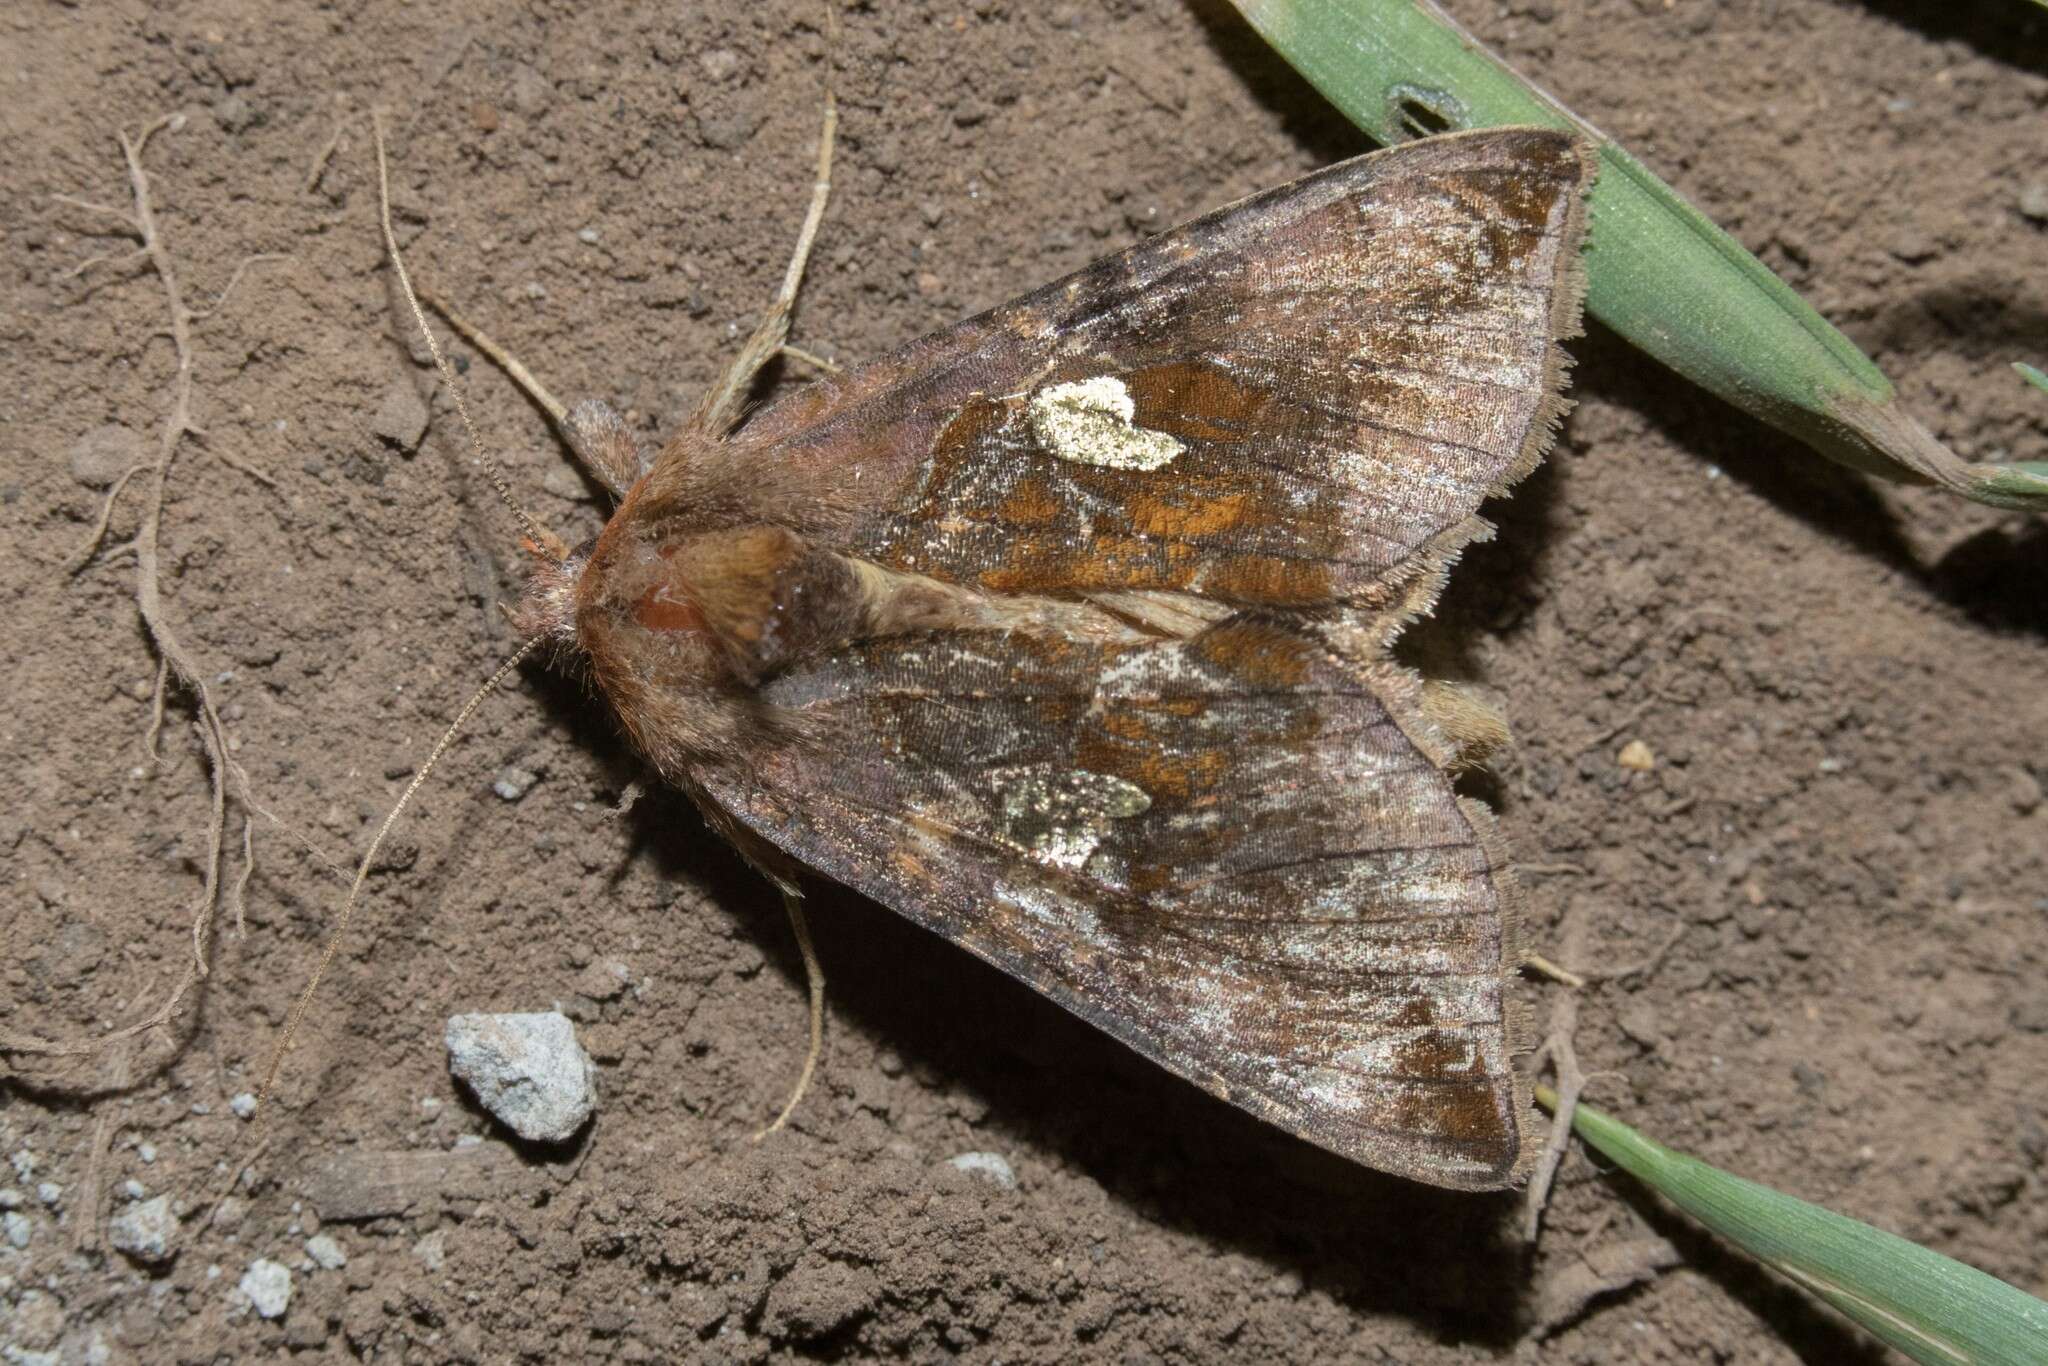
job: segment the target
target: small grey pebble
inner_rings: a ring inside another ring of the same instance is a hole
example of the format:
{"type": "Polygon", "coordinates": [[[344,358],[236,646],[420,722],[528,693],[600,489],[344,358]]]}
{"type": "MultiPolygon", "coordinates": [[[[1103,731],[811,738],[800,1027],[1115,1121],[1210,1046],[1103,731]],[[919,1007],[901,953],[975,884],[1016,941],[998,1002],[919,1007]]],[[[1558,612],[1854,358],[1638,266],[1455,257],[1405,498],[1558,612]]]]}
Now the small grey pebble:
{"type": "Polygon", "coordinates": [[[78,483],[91,487],[108,488],[126,470],[145,461],[142,438],[128,427],[117,424],[107,424],[87,432],[74,444],[70,457],[70,473],[78,483]]]}
{"type": "Polygon", "coordinates": [[[345,1252],[335,1238],[326,1234],[318,1234],[306,1240],[304,1250],[313,1263],[322,1269],[335,1270],[346,1266],[348,1260],[345,1252]]]}
{"type": "Polygon", "coordinates": [[[33,1227],[31,1220],[26,1215],[13,1211],[9,1211],[0,1216],[0,1232],[8,1245],[16,1249],[26,1249],[30,1243],[33,1227]]]}
{"type": "MultiPolygon", "coordinates": [[[[56,1296],[40,1289],[31,1289],[24,1292],[14,1305],[8,1334],[10,1348],[39,1352],[55,1345],[62,1336],[66,1325],[63,1302],[56,1296]]],[[[17,1359],[15,1351],[9,1351],[9,1359],[17,1359]]]]}
{"type": "Polygon", "coordinates": [[[137,1180],[131,1178],[123,1182],[118,1189],[121,1196],[129,1200],[139,1200],[144,1198],[147,1193],[146,1188],[137,1180]]]}
{"type": "Polygon", "coordinates": [[[556,1143],[572,1138],[590,1118],[595,1106],[594,1066],[576,1036],[572,1022],[559,1012],[521,1014],[473,1014],[450,1017],[443,1034],[451,1072],[470,1087],[484,1107],[517,1135],[530,1141],[556,1143]]]}
{"type": "Polygon", "coordinates": [[[983,1151],[968,1151],[948,1159],[948,1165],[976,1179],[987,1182],[1004,1190],[1016,1190],[1017,1179],[1011,1164],[999,1154],[983,1151]]]}
{"type": "Polygon", "coordinates": [[[717,114],[697,114],[697,124],[699,136],[704,145],[715,150],[737,150],[749,141],[764,121],[761,115],[749,109],[717,114]]]}
{"type": "Polygon", "coordinates": [[[539,774],[516,766],[509,766],[502,770],[491,786],[495,794],[506,802],[517,802],[530,792],[539,780],[539,774]]]}
{"type": "Polygon", "coordinates": [[[157,1148],[151,1143],[146,1142],[138,1145],[137,1154],[141,1161],[146,1164],[153,1164],[157,1158],[157,1148]]]}
{"type": "Polygon", "coordinates": [[[1917,265],[1938,257],[1943,249],[1930,235],[1913,228],[1906,228],[1893,235],[1886,247],[1890,254],[1903,263],[1917,265]]]}
{"type": "Polygon", "coordinates": [[[512,81],[510,102],[513,108],[522,115],[531,118],[545,111],[553,100],[553,84],[536,68],[522,63],[515,70],[512,81]]]}
{"type": "Polygon", "coordinates": [[[422,440],[429,422],[429,409],[411,377],[402,374],[390,384],[369,424],[373,435],[406,453],[414,451],[422,440]]]}
{"type": "Polygon", "coordinates": [[[574,980],[571,988],[578,995],[592,1001],[601,1002],[615,999],[622,994],[633,981],[632,971],[623,963],[613,959],[590,963],[574,980]]]}
{"type": "Polygon", "coordinates": [[[2024,185],[2019,192],[2017,206],[2021,215],[2037,223],[2048,223],[2048,180],[2033,180],[2024,185]]]}
{"type": "Polygon", "coordinates": [[[253,1093],[244,1092],[234,1095],[229,1102],[230,1109],[237,1117],[246,1120],[251,1118],[256,1112],[258,1103],[253,1093]]]}
{"type": "Polygon", "coordinates": [[[22,1192],[18,1188],[10,1187],[0,1188],[0,1210],[13,1210],[21,1208],[25,1202],[22,1192]]]}
{"type": "Polygon", "coordinates": [[[54,1209],[61,1205],[63,1192],[62,1187],[54,1182],[45,1181],[38,1184],[36,1190],[39,1201],[47,1207],[54,1209]]]}
{"type": "Polygon", "coordinates": [[[238,92],[229,94],[215,104],[213,110],[216,120],[226,132],[238,133],[258,123],[262,117],[248,99],[238,92]]]}
{"type": "Polygon", "coordinates": [[[108,1223],[108,1240],[114,1248],[135,1260],[147,1264],[161,1264],[171,1258],[178,1224],[168,1195],[160,1195],[154,1198],[131,1203],[113,1216],[108,1223]]]}
{"type": "Polygon", "coordinates": [[[238,1287],[248,1298],[258,1315],[266,1319],[279,1319],[286,1313],[292,1293],[292,1279],[290,1270],[278,1262],[265,1258],[258,1258],[251,1262],[240,1280],[238,1287]]]}
{"type": "Polygon", "coordinates": [[[2004,771],[2008,799],[2015,813],[2023,816],[2032,814],[2048,797],[2044,792],[2041,782],[2025,769],[2015,765],[2004,771]]]}
{"type": "Polygon", "coordinates": [[[576,235],[579,241],[587,245],[595,245],[599,243],[601,235],[598,229],[588,227],[579,230],[576,235]]]}
{"type": "Polygon", "coordinates": [[[437,1230],[420,1238],[413,1247],[413,1255],[430,1271],[440,1271],[446,1263],[446,1237],[443,1231],[437,1230]]]}

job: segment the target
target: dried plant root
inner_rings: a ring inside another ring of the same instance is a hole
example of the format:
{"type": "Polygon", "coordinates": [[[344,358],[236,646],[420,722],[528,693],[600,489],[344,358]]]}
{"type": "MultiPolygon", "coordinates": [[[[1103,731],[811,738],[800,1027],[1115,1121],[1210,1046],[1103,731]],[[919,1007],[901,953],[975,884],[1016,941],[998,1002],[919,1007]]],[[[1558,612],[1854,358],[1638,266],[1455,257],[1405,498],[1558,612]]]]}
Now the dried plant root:
{"type": "MultiPolygon", "coordinates": [[[[169,690],[178,687],[193,698],[195,725],[207,760],[210,804],[202,866],[202,887],[191,908],[191,958],[161,1004],[142,1019],[90,1039],[57,1040],[10,1032],[0,1033],[0,1051],[51,1056],[85,1056],[175,1021],[194,987],[208,975],[214,924],[221,901],[230,783],[237,801],[246,805],[247,775],[229,756],[226,734],[203,670],[176,633],[165,610],[161,592],[160,542],[166,489],[179,448],[187,435],[201,435],[192,414],[194,355],[192,324],[197,317],[186,305],[182,284],[160,233],[142,157],[156,133],[176,126],[177,116],[165,116],[148,125],[135,139],[119,134],[133,201],[132,213],[74,200],[68,202],[116,221],[140,243],[136,256],[153,268],[165,291],[176,362],[170,402],[153,459],[124,473],[109,490],[92,539],[72,568],[82,567],[97,550],[111,520],[112,505],[136,474],[148,476],[138,532],[125,546],[136,559],[135,602],[159,664],[146,743],[153,754],[169,690]]],[[[252,848],[245,835],[245,858],[252,848]]]]}

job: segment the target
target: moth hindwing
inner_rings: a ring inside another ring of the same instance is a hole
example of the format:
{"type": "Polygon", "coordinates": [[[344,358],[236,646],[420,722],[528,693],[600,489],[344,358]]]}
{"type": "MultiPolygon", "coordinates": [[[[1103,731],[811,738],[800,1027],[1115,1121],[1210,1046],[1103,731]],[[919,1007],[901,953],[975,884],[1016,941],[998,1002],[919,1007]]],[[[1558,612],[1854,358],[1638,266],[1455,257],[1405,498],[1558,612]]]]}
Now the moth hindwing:
{"type": "Polygon", "coordinates": [[[734,430],[708,420],[686,427],[633,483],[593,547],[544,572],[526,618],[583,660],[635,743],[765,869],[786,879],[801,864],[863,892],[996,964],[1175,1072],[1298,1135],[1372,1166],[1447,1187],[1499,1188],[1521,1175],[1527,1088],[1516,1067],[1514,889],[1486,810],[1459,797],[1446,773],[1471,735],[1499,729],[1490,712],[1425,685],[1387,653],[1402,624],[1431,606],[1458,548],[1486,529],[1476,509],[1535,465],[1562,410],[1560,338],[1576,327],[1586,151],[1558,132],[1511,128],[1432,139],[1355,159],[1193,221],[871,364],[795,392],[734,430]]]}

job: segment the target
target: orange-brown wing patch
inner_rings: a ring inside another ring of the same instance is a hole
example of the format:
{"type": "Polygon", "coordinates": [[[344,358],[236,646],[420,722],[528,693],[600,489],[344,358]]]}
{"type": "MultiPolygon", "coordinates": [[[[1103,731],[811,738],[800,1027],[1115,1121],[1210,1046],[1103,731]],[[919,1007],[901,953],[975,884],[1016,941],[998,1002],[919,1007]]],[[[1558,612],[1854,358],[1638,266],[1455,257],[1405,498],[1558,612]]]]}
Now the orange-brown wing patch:
{"type": "Polygon", "coordinates": [[[1560,337],[1576,328],[1581,197],[1591,170],[1582,148],[1565,134],[1521,128],[1433,139],[1358,158],[1180,227],[854,373],[824,381],[759,416],[723,448],[656,470],[657,505],[683,513],[753,496],[762,520],[780,520],[823,547],[994,591],[1056,593],[1172,589],[1250,606],[1385,602],[1470,528],[1478,504],[1532,467],[1562,406],[1560,337]]]}

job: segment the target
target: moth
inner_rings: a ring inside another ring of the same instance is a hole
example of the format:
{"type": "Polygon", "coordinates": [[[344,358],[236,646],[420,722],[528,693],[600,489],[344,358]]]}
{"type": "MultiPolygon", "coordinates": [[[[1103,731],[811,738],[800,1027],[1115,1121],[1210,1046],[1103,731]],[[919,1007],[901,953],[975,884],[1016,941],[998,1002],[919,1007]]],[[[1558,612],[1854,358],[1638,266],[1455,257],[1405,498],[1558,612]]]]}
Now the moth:
{"type": "Polygon", "coordinates": [[[572,446],[617,503],[601,535],[574,549],[543,535],[516,623],[600,692],[635,748],[759,868],[792,894],[805,868],[849,886],[987,960],[1184,1078],[1298,1136],[1372,1167],[1445,1187],[1498,1189],[1521,1176],[1529,1087],[1518,1071],[1516,889],[1489,811],[1456,791],[1453,774],[1506,734],[1498,715],[1452,686],[1427,683],[1388,653],[1403,625],[1431,608],[1461,547],[1490,532],[1477,510],[1537,464],[1563,411],[1561,339],[1577,328],[1587,151],[1569,134],[1508,128],[1430,138],[1341,163],[1192,221],[860,368],[827,376],[742,419],[741,395],[780,346],[827,176],[782,297],[721,383],[663,448],[647,453],[608,408],[588,403],[565,415],[572,446]]]}

